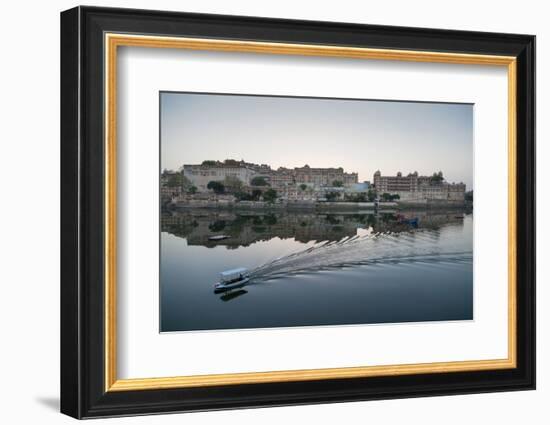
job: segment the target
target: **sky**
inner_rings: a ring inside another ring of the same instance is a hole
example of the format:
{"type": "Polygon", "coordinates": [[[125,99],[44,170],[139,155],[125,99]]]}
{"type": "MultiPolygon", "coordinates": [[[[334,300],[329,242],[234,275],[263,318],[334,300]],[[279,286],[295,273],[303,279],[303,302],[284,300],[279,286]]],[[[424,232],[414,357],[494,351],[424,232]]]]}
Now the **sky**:
{"type": "Polygon", "coordinates": [[[404,175],[416,171],[421,175],[429,175],[441,170],[448,182],[465,182],[469,191],[473,186],[473,104],[459,104],[283,97],[161,92],[161,169],[177,170],[184,164],[197,164],[205,160],[243,159],[248,162],[268,164],[273,168],[283,167],[343,167],[346,172],[358,172],[360,181],[372,181],[374,172],[380,170],[383,175],[394,175],[400,170],[404,175]]]}

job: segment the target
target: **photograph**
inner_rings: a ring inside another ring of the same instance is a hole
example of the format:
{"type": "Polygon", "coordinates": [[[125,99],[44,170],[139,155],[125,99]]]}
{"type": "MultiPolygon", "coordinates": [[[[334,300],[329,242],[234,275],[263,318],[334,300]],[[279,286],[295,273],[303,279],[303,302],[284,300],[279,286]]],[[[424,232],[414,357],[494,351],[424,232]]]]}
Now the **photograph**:
{"type": "MultiPolygon", "coordinates": [[[[34,352],[47,339],[56,344],[46,357],[14,369],[12,388],[29,385],[16,372],[36,365],[56,365],[29,372],[38,379],[34,417],[58,403],[58,411],[76,419],[200,412],[218,422],[234,414],[220,410],[254,409],[234,416],[238,422],[291,407],[291,414],[266,417],[268,423],[321,412],[329,424],[345,416],[368,416],[378,421],[440,423],[453,410],[455,423],[468,423],[466,412],[497,411],[506,424],[540,416],[542,398],[549,398],[537,388],[536,45],[547,30],[542,13],[499,7],[499,20],[491,19],[495,8],[472,15],[470,7],[432,16],[403,1],[382,15],[371,7],[333,5],[330,14],[297,3],[262,12],[254,2],[251,7],[204,6],[165,10],[65,5],[50,32],[40,28],[41,37],[52,42],[16,58],[30,69],[59,55],[58,67],[44,67],[45,78],[27,79],[22,66],[13,67],[37,93],[33,100],[50,104],[59,96],[60,108],[37,108],[47,112],[29,120],[27,97],[13,84],[14,108],[23,112],[20,125],[14,127],[14,139],[22,136],[37,143],[9,143],[22,152],[6,155],[14,169],[8,175],[28,178],[29,184],[13,184],[15,200],[30,184],[33,173],[24,171],[45,168],[59,184],[59,198],[39,189],[38,196],[56,203],[60,263],[53,258],[52,237],[24,238],[18,225],[9,252],[24,252],[16,277],[36,268],[30,279],[40,293],[31,308],[41,314],[23,326],[7,326],[17,335],[39,323],[42,328],[20,351],[34,352]],[[52,266],[59,273],[59,290],[48,292],[42,276],[52,266]],[[60,149],[50,149],[47,126],[60,133],[60,149]],[[32,268],[28,240],[44,266],[32,268]],[[429,396],[435,422],[424,415],[429,396]]],[[[28,396],[14,402],[14,413],[29,412],[28,396]]],[[[37,211],[17,202],[16,216],[37,211]]],[[[28,300],[29,285],[10,300],[28,300]]],[[[155,416],[159,421],[180,421],[180,415],[155,416]]],[[[34,14],[47,23],[49,12],[34,14]]]]}
{"type": "Polygon", "coordinates": [[[205,331],[316,326],[368,325],[444,321],[474,321],[473,303],[474,161],[474,104],[384,100],[160,91],[159,96],[160,332],[205,331]]]}

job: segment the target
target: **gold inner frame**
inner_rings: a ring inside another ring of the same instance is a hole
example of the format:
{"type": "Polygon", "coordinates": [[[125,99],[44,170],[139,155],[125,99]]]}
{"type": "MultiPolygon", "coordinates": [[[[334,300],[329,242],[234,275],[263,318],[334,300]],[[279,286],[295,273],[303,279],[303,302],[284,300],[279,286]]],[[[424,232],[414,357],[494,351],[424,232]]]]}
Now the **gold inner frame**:
{"type": "Polygon", "coordinates": [[[105,33],[105,135],[105,244],[105,391],[120,391],[262,383],[417,374],[491,370],[515,368],[517,363],[516,354],[516,262],[517,254],[516,199],[516,58],[512,56],[502,56],[452,53],[297,44],[136,35],[105,33]],[[122,379],[117,379],[116,268],[117,262],[116,193],[117,183],[116,179],[117,67],[117,48],[120,46],[201,50],[350,58],[460,64],[505,66],[508,73],[508,357],[503,359],[443,362],[316,369],[183,376],[122,379]]]}

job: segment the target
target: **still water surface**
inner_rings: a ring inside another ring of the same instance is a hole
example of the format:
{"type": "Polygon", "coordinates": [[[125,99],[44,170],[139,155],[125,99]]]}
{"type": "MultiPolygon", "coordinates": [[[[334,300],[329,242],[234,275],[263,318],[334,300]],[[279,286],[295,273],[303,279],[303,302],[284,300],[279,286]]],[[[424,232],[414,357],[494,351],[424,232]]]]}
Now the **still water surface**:
{"type": "Polygon", "coordinates": [[[286,212],[272,213],[189,210],[163,214],[161,225],[161,332],[201,330],[355,324],[363,324],[455,320],[472,320],[473,314],[472,215],[459,211],[442,212],[416,211],[401,213],[344,212],[340,213],[286,212]],[[253,279],[248,286],[224,294],[215,294],[212,287],[218,280],[218,272],[243,266],[253,271],[253,279]],[[229,235],[225,240],[214,242],[209,240],[210,235],[229,235]]]}

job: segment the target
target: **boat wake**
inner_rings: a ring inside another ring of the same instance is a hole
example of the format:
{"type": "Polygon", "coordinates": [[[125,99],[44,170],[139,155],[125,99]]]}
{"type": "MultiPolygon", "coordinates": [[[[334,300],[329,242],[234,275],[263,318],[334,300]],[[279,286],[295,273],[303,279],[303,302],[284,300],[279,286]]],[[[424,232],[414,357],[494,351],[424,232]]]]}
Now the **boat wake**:
{"type": "Polygon", "coordinates": [[[438,230],[416,230],[409,232],[394,233],[390,232],[370,234],[345,238],[339,241],[332,242],[322,241],[304,250],[287,255],[264,264],[251,271],[251,279],[258,283],[284,276],[315,271],[373,264],[389,263],[432,262],[471,262],[473,258],[472,246],[448,243],[441,243],[440,234],[438,230]]]}

